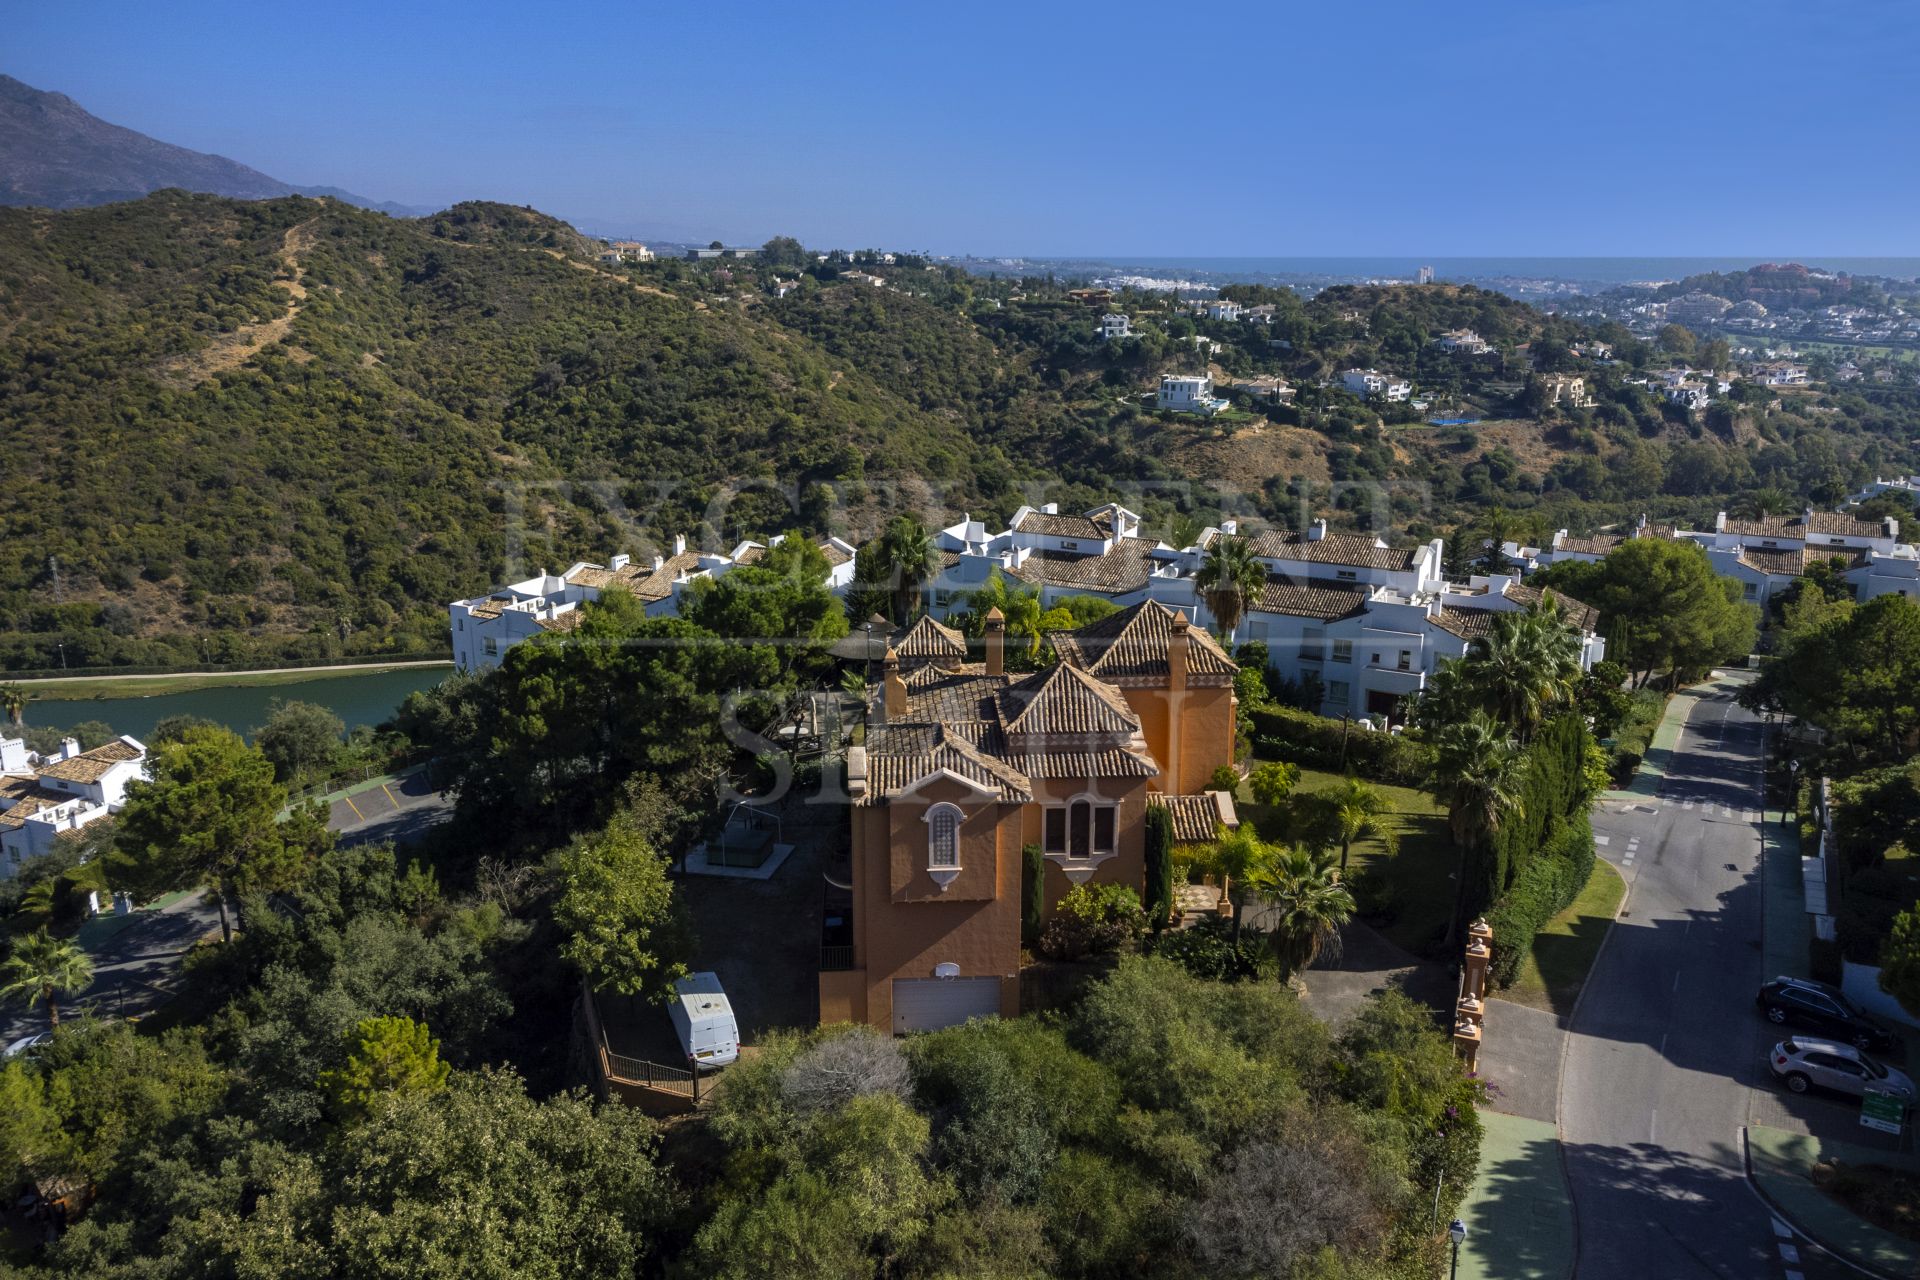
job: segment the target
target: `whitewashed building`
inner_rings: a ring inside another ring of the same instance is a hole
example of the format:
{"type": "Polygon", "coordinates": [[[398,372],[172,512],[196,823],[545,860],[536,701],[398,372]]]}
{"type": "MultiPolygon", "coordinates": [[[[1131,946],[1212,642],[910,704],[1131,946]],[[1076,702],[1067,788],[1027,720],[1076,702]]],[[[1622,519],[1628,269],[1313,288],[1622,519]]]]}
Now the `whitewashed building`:
{"type": "Polygon", "coordinates": [[[1161,409],[1176,412],[1198,413],[1210,416],[1228,407],[1229,402],[1215,396],[1212,377],[1203,375],[1165,375],[1161,378],[1156,405],[1161,409]]]}
{"type": "Polygon", "coordinates": [[[1112,341],[1134,336],[1129,315],[1115,313],[1108,313],[1102,316],[1100,335],[1103,341],[1112,341]]]}
{"type": "Polygon", "coordinates": [[[1405,379],[1373,369],[1356,369],[1343,370],[1341,377],[1343,387],[1350,393],[1367,398],[1379,398],[1391,402],[1405,401],[1411,397],[1412,391],[1411,383],[1405,379]]]}
{"type": "Polygon", "coordinates": [[[53,851],[57,840],[123,808],[129,783],[145,776],[147,757],[145,745],[131,737],[124,736],[85,752],[74,739],[65,739],[56,754],[44,758],[29,752],[21,739],[0,739],[0,878],[10,878],[26,860],[53,851]]]}
{"type": "MultiPolygon", "coordinates": [[[[449,606],[450,633],[456,669],[475,672],[497,666],[505,652],[518,643],[544,631],[568,631],[580,623],[579,607],[609,590],[625,590],[639,599],[650,617],[677,615],[685,589],[696,579],[718,577],[733,568],[756,562],[769,545],[745,540],[726,554],[690,550],[684,536],[675,536],[671,555],[657,555],[637,562],[627,554],[614,554],[606,565],[582,561],[558,575],[543,574],[499,588],[485,596],[452,602],[449,606]]],[[[819,545],[830,566],[826,586],[842,597],[852,580],[855,546],[834,536],[819,545]]],[[[785,535],[770,540],[779,544],[785,535]]]]}

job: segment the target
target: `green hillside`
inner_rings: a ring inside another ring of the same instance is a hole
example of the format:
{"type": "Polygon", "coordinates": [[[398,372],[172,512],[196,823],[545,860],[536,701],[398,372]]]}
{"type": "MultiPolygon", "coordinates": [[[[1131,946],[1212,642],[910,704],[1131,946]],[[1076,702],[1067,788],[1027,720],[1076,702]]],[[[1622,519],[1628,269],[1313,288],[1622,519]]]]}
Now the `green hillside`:
{"type": "Polygon", "coordinates": [[[1425,538],[1499,504],[1533,537],[1652,516],[1701,520],[1753,490],[1828,505],[1872,472],[1914,466],[1920,390],[1862,385],[1788,393],[1746,384],[1704,412],[1677,411],[1632,378],[1677,359],[1726,367],[1725,343],[1671,351],[1469,287],[1336,287],[1305,301],[1288,291],[1235,285],[1228,295],[1277,308],[1271,326],[1197,318],[1167,294],[1074,298],[1068,281],[989,279],[923,261],[822,260],[781,239],[756,258],[604,265],[596,242],[533,210],[473,202],[415,221],[301,197],[248,203],[170,191],[128,203],[64,212],[0,208],[0,348],[0,669],[272,661],[441,649],[445,602],[517,575],[619,550],[645,556],[677,532],[710,547],[791,529],[863,538],[898,509],[1002,518],[1023,500],[1086,507],[1120,493],[1164,531],[1175,515],[1255,514],[1284,523],[1329,511],[1337,522],[1425,538]],[[1210,422],[1158,413],[1150,401],[1159,374],[1208,369],[1220,380],[1279,375],[1299,391],[1285,406],[1234,393],[1236,410],[1210,422]],[[1338,389],[1338,371],[1355,364],[1409,375],[1432,407],[1367,404],[1338,389]],[[1544,407],[1538,375],[1555,370],[1587,377],[1591,405],[1544,407]],[[1432,340],[1455,327],[1474,327],[1494,348],[1478,356],[1449,356],[1432,340]],[[1094,330],[1108,306],[1133,316],[1138,338],[1103,344],[1094,330]],[[1599,335],[1618,358],[1602,366],[1572,348],[1599,335]],[[1436,412],[1487,419],[1474,429],[1423,425],[1436,412]],[[885,274],[886,289],[848,277],[856,265],[885,274]]]}

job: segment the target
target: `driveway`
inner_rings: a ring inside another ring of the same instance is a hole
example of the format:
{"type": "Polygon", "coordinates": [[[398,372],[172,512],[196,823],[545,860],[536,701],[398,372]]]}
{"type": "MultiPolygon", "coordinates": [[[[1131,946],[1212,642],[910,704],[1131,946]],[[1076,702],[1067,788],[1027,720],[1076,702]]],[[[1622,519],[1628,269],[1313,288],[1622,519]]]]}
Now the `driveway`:
{"type": "Polygon", "coordinates": [[[448,792],[436,789],[429,777],[430,771],[423,769],[404,778],[334,797],[329,803],[328,827],[336,833],[339,844],[347,846],[386,841],[399,845],[412,842],[452,815],[454,802],[448,792]]]}
{"type": "MultiPolygon", "coordinates": [[[[63,1017],[77,1015],[84,1007],[103,1017],[124,1018],[148,1014],[169,999],[178,976],[181,956],[198,940],[218,930],[218,911],[197,891],[155,910],[141,912],[101,942],[87,947],[95,962],[94,980],[85,993],[59,1001],[63,1017]]],[[[21,1004],[9,1004],[0,1008],[0,1044],[47,1028],[44,1006],[37,1004],[30,1013],[21,1004]]],[[[90,930],[111,924],[105,920],[89,923],[90,930]]]]}
{"type": "Polygon", "coordinates": [[[1612,794],[1594,813],[1602,854],[1620,870],[1630,886],[1626,905],[1597,962],[1569,1032],[1559,1096],[1559,1126],[1578,1224],[1577,1274],[1587,1280],[1666,1280],[1830,1277],[1848,1274],[1777,1223],[1745,1182],[1740,1137],[1758,1094],[1773,1094],[1762,1057],[1774,1030],[1757,1015],[1753,995],[1763,979],[1761,844],[1762,725],[1732,702],[1738,678],[1724,678],[1699,693],[1655,795],[1612,794]]]}

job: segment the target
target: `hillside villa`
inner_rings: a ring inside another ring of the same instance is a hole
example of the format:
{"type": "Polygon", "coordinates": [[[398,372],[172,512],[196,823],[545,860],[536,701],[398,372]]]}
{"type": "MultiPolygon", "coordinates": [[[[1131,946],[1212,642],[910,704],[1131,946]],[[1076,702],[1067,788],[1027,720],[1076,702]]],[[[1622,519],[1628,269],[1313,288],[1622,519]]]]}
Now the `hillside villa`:
{"type": "Polygon", "coordinates": [[[51,852],[58,841],[123,808],[129,783],[144,776],[147,757],[145,745],[130,737],[124,736],[84,752],[74,738],[64,739],[58,751],[49,757],[35,756],[19,738],[0,738],[0,879],[10,878],[27,859],[51,852]]]}

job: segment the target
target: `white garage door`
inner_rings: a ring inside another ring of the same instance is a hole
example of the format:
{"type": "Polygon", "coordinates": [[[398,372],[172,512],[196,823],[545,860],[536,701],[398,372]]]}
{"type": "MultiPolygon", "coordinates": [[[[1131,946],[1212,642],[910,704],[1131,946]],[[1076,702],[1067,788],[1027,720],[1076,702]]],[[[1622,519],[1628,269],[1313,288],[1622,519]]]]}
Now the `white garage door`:
{"type": "Polygon", "coordinates": [[[1000,979],[991,977],[941,979],[894,979],[893,984],[893,1030],[895,1034],[939,1029],[960,1024],[973,1017],[998,1015],[1000,1008],[1000,979]]]}

